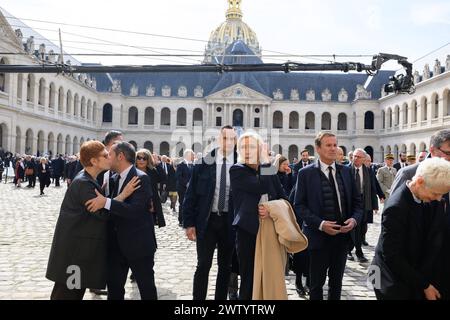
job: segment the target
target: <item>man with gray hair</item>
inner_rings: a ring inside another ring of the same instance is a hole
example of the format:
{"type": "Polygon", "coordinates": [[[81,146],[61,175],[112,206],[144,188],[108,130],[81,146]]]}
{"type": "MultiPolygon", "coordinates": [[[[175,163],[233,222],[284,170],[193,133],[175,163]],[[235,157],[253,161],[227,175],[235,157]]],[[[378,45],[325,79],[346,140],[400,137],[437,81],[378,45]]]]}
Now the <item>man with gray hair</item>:
{"type": "Polygon", "coordinates": [[[176,170],[176,186],[179,199],[179,210],[178,214],[179,226],[182,227],[183,218],[182,212],[182,208],[185,195],[189,181],[191,177],[194,165],[194,159],[195,153],[190,149],[186,149],[184,152],[184,159],[177,165],[176,170]]]}
{"type": "Polygon", "coordinates": [[[442,197],[450,191],[450,162],[438,157],[424,159],[418,166],[416,172],[412,179],[401,184],[395,189],[386,203],[383,214],[381,234],[375,252],[373,264],[379,272],[370,278],[379,280],[374,285],[377,299],[386,300],[427,300],[448,299],[449,288],[448,281],[448,219],[444,210],[445,203],[441,201],[442,197]]]}
{"type": "Polygon", "coordinates": [[[354,259],[352,252],[354,246],[358,262],[363,263],[368,262],[368,259],[363,255],[362,247],[367,229],[367,223],[373,223],[373,214],[374,210],[378,210],[378,203],[376,186],[373,178],[372,178],[370,170],[364,165],[367,155],[364,149],[358,148],[353,151],[353,162],[348,166],[351,168],[352,176],[355,181],[357,194],[361,196],[363,212],[362,220],[351,234],[353,245],[350,246],[348,254],[348,259],[353,261],[354,259]]]}

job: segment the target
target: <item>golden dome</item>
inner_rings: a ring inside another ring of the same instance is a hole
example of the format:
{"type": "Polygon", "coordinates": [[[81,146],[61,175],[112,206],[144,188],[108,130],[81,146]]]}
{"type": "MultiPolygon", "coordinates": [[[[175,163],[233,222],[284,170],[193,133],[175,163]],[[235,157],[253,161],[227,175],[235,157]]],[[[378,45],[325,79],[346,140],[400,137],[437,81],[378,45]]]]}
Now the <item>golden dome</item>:
{"type": "Polygon", "coordinates": [[[228,0],[229,7],[226,13],[226,21],[222,23],[219,27],[212,31],[205,52],[205,62],[210,63],[212,56],[219,56],[223,54],[226,48],[236,40],[242,40],[256,55],[261,56],[261,50],[256,34],[246,23],[242,21],[241,0],[228,0]]]}

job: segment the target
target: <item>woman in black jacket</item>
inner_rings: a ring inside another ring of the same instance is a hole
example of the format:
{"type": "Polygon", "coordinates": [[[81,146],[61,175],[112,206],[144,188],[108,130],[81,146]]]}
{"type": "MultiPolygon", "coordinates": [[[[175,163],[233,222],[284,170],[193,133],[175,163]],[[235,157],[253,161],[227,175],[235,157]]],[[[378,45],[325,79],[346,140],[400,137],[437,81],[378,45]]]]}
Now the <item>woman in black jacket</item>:
{"type": "MultiPolygon", "coordinates": [[[[101,187],[97,184],[96,178],[99,173],[110,168],[110,159],[104,145],[97,141],[88,141],[83,144],[80,151],[81,162],[85,168],[73,181],[68,188],[61,206],[60,213],[56,226],[47,268],[46,278],[55,282],[51,296],[51,300],[82,300],[85,292],[86,288],[103,289],[106,285],[107,261],[107,228],[108,216],[105,210],[101,210],[93,213],[89,213],[86,202],[97,197],[97,192],[102,193],[101,187]]],[[[121,193],[114,200],[123,201],[135,191],[139,182],[137,178],[126,185],[121,193]]]]}
{"type": "Polygon", "coordinates": [[[46,159],[41,157],[40,162],[40,163],[37,168],[40,186],[40,196],[44,195],[44,191],[43,193],[45,187],[49,187],[50,183],[50,169],[46,159]]]}
{"type": "Polygon", "coordinates": [[[159,194],[158,185],[163,179],[161,178],[159,173],[154,164],[153,158],[149,150],[145,149],[140,149],[136,154],[136,167],[140,170],[144,172],[150,177],[151,183],[152,194],[153,194],[151,203],[149,205],[149,212],[153,214],[154,222],[159,228],[166,226],[159,194]]]}
{"type": "Polygon", "coordinates": [[[274,165],[278,170],[277,175],[283,187],[283,189],[286,195],[289,196],[294,185],[295,184],[291,169],[289,166],[289,160],[285,157],[279,154],[276,158],[274,165]]]}
{"type": "Polygon", "coordinates": [[[232,225],[236,228],[236,248],[241,282],[239,296],[240,300],[252,300],[254,259],[256,244],[256,239],[259,228],[259,219],[266,219],[269,215],[268,210],[258,204],[272,200],[282,199],[287,199],[279,180],[276,174],[278,170],[270,165],[269,160],[267,146],[263,142],[259,135],[252,133],[246,133],[239,138],[237,145],[238,159],[238,163],[232,166],[230,170],[230,176],[231,188],[235,218],[232,225]]]}

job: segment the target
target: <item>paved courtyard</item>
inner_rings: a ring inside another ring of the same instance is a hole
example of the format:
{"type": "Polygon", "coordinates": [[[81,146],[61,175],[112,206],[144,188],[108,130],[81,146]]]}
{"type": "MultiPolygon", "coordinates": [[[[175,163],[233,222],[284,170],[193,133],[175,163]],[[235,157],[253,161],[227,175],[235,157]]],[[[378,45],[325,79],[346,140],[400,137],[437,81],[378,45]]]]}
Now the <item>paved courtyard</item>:
{"type": "MultiPolygon", "coordinates": [[[[48,257],[55,225],[66,187],[56,188],[52,185],[49,189],[45,190],[46,195],[40,198],[38,185],[33,189],[22,188],[17,190],[11,183],[4,184],[4,180],[0,185],[0,299],[49,299],[53,284],[45,278],[48,257]]],[[[192,299],[192,280],[195,269],[196,259],[195,244],[187,240],[183,229],[179,227],[176,216],[164,205],[167,226],[156,231],[158,243],[158,249],[155,259],[155,276],[159,299],[192,299]]],[[[343,299],[359,300],[364,299],[374,299],[374,293],[366,287],[366,273],[368,265],[355,262],[348,261],[343,284],[343,299]]],[[[380,229],[380,215],[376,215],[374,224],[369,227],[368,240],[370,246],[364,248],[367,258],[371,260],[380,229]]],[[[295,276],[291,271],[286,281],[290,300],[299,299],[295,289],[295,276]]],[[[126,287],[126,299],[139,299],[139,293],[136,285],[128,281],[126,287]]],[[[214,262],[210,277],[208,299],[213,299],[214,295],[215,276],[217,269],[214,262]]],[[[105,296],[97,296],[87,292],[84,298],[89,300],[100,299],[105,299],[105,296]]]]}

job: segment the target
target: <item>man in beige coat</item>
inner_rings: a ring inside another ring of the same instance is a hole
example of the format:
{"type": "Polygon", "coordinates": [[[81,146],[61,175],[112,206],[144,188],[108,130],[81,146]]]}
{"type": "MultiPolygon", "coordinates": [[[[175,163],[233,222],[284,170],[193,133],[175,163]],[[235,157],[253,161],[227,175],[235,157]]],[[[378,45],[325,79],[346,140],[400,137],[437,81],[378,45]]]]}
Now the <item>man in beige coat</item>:
{"type": "Polygon", "coordinates": [[[385,164],[382,168],[378,169],[377,174],[376,176],[380,186],[386,198],[386,200],[388,199],[391,192],[391,187],[395,178],[397,171],[393,166],[394,157],[393,154],[386,154],[385,159],[385,164]]]}

